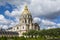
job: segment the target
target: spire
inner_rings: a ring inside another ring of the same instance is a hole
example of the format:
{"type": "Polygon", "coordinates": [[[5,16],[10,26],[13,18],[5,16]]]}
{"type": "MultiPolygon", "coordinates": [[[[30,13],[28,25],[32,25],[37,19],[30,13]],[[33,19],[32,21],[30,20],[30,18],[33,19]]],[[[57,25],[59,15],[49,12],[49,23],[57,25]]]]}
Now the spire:
{"type": "Polygon", "coordinates": [[[22,13],[22,15],[25,14],[23,15],[28,14],[30,15],[30,12],[29,12],[27,4],[25,4],[24,9],[22,13]]]}
{"type": "Polygon", "coordinates": [[[25,4],[24,9],[24,10],[28,10],[27,4],[25,4]]]}

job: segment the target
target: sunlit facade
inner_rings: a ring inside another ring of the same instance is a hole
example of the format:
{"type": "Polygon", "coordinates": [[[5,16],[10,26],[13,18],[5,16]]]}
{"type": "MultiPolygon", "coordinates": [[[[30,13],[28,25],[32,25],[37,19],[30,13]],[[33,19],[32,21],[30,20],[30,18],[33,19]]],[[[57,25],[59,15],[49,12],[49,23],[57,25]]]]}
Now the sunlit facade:
{"type": "Polygon", "coordinates": [[[9,31],[18,32],[20,37],[21,36],[22,36],[23,33],[28,31],[31,30],[38,30],[36,31],[40,30],[40,28],[38,24],[37,23],[33,23],[33,19],[31,14],[29,10],[28,9],[27,4],[26,6],[25,4],[24,9],[21,15],[20,14],[19,24],[14,27],[13,27],[7,31],[9,31]]]}

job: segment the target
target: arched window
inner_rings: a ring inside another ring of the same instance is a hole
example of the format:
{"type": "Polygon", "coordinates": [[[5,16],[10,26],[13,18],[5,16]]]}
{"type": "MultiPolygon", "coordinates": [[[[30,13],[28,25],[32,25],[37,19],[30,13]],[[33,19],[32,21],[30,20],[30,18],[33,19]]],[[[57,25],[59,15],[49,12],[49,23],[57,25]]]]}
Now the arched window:
{"type": "Polygon", "coordinates": [[[28,17],[31,18],[31,16],[28,17]]]}
{"type": "Polygon", "coordinates": [[[18,26],[17,29],[19,29],[18,26]]]}
{"type": "Polygon", "coordinates": [[[23,28],[24,30],[24,25],[23,28]]]}

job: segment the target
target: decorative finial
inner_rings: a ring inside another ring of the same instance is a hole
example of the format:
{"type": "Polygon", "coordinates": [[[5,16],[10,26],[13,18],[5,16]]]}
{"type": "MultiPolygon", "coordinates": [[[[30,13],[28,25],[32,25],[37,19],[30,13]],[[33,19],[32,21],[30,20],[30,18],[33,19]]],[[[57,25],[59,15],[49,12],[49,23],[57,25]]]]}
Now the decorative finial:
{"type": "Polygon", "coordinates": [[[25,4],[24,9],[24,10],[28,10],[27,4],[25,4]]]}
{"type": "Polygon", "coordinates": [[[22,15],[25,14],[23,15],[28,14],[30,15],[30,12],[29,12],[27,4],[24,5],[24,11],[23,9],[22,15]]]}

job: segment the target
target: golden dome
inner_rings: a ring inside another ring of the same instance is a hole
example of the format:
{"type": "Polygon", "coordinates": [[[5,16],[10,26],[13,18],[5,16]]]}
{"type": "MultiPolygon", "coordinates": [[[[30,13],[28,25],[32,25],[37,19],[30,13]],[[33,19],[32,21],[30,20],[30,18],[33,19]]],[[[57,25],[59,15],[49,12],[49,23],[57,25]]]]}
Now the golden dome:
{"type": "Polygon", "coordinates": [[[23,13],[22,11],[22,15],[25,14],[30,14],[30,13],[26,4],[24,7],[23,13]]]}

